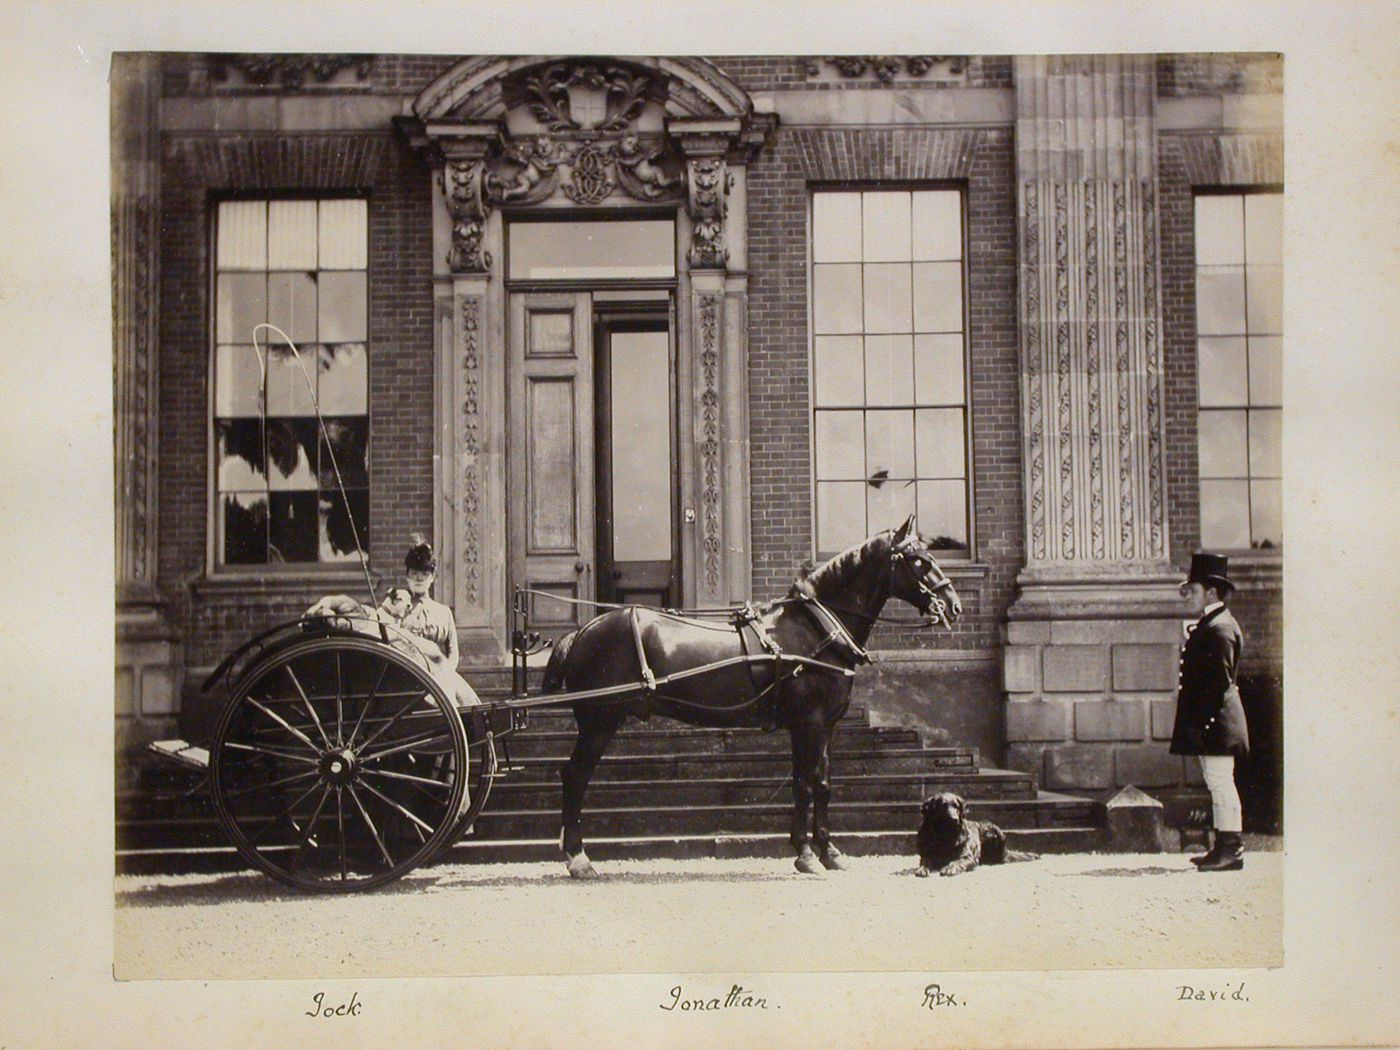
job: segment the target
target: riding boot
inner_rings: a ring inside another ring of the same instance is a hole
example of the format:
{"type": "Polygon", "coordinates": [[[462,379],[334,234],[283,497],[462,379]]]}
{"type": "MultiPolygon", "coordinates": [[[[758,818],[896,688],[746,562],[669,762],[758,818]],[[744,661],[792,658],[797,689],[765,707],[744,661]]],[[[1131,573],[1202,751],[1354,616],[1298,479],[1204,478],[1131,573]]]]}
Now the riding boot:
{"type": "Polygon", "coordinates": [[[1191,864],[1198,866],[1208,861],[1213,861],[1218,854],[1220,847],[1220,842],[1219,833],[1212,830],[1214,829],[1208,829],[1207,834],[1213,836],[1211,845],[1205,853],[1189,857],[1191,864]]]}
{"type": "Polygon", "coordinates": [[[1242,869],[1244,852],[1242,837],[1239,832],[1220,831],[1217,838],[1217,855],[1213,858],[1208,858],[1198,865],[1199,871],[1233,871],[1242,869]]]}

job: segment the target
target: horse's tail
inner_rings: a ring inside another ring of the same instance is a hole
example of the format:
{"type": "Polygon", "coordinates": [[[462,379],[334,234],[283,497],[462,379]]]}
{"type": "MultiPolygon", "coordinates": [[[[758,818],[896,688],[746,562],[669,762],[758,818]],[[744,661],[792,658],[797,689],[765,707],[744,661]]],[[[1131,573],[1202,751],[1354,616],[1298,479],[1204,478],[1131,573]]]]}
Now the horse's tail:
{"type": "Polygon", "coordinates": [[[542,687],[543,693],[562,692],[565,685],[565,668],[570,648],[579,631],[572,631],[559,638],[554,644],[543,675],[542,687]]]}

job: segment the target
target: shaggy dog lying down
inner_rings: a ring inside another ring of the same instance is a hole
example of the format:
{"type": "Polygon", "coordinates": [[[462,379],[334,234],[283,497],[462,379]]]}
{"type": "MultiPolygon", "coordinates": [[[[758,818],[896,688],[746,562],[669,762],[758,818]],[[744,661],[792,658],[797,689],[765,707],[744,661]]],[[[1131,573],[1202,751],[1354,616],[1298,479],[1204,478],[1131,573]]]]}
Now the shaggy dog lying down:
{"type": "Polygon", "coordinates": [[[936,871],[943,876],[953,876],[971,870],[979,864],[995,864],[1036,859],[1036,854],[1007,849],[1005,837],[1001,829],[991,822],[965,820],[965,801],[953,792],[933,794],[922,805],[922,820],[917,839],[920,862],[916,875],[924,878],[936,871]]]}

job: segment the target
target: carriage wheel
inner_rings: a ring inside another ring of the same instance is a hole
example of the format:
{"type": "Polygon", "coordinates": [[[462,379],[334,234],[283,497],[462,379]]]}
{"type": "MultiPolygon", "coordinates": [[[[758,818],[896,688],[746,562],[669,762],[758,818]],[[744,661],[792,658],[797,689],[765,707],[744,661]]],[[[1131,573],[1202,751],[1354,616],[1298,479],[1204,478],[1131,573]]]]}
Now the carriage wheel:
{"type": "Polygon", "coordinates": [[[213,798],[221,821],[242,857],[275,879],[306,890],[348,893],[384,885],[433,857],[458,831],[462,817],[480,805],[468,781],[489,782],[480,744],[473,748],[454,705],[430,676],[409,659],[380,642],[348,636],[299,641],[260,660],[239,680],[221,719],[211,757],[213,798]]]}

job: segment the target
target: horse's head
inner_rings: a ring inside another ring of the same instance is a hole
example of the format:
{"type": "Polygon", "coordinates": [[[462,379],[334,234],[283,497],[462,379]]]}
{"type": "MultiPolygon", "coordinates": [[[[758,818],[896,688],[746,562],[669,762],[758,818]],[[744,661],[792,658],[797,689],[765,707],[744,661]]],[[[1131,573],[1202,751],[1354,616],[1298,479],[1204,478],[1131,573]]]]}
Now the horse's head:
{"type": "Polygon", "coordinates": [[[891,539],[892,580],[891,595],[912,605],[923,614],[950,626],[961,617],[962,606],[952,582],[943,571],[927,545],[922,541],[914,527],[912,514],[894,533],[891,539]]]}

